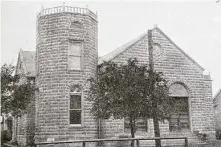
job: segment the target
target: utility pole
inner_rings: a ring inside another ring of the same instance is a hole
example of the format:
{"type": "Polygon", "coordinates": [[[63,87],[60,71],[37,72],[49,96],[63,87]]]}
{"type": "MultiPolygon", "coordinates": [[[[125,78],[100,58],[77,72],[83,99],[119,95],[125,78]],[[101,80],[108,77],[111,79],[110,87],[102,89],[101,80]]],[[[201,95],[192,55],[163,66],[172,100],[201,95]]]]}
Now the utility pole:
{"type": "MultiPolygon", "coordinates": [[[[103,123],[103,119],[101,117],[100,119],[100,115],[99,118],[97,118],[98,123],[97,121],[98,127],[98,139],[103,139],[103,125],[102,127],[103,123]]],[[[100,78],[98,78],[101,66],[98,66],[96,75],[97,83],[99,79],[100,78]]],[[[98,147],[101,147],[105,144],[103,142],[98,142],[98,147]]],[[[98,106],[99,108],[100,106],[100,101],[98,106]]],[[[100,108],[98,109],[99,111],[100,114],[100,108]]]]}
{"type": "MultiPolygon", "coordinates": [[[[157,101],[154,96],[155,82],[154,73],[154,69],[153,52],[153,45],[152,34],[152,30],[148,30],[148,44],[149,60],[150,75],[151,81],[151,91],[150,89],[151,94],[152,108],[153,118],[154,130],[155,137],[160,137],[160,133],[159,124],[157,113],[157,101]]],[[[155,146],[157,147],[161,147],[161,141],[160,139],[158,140],[159,139],[155,140],[155,146]]]]}
{"type": "MultiPolygon", "coordinates": [[[[3,120],[1,110],[2,107],[0,103],[0,132],[1,130],[0,135],[0,139],[1,137],[2,138],[1,133],[2,135],[1,131],[2,133],[2,122],[3,120]]],[[[0,146],[2,142],[0,140],[0,146]]],[[[0,99],[1,101],[1,96],[0,99]]],[[[1,139],[1,140],[2,140],[2,139],[1,139]]]]}

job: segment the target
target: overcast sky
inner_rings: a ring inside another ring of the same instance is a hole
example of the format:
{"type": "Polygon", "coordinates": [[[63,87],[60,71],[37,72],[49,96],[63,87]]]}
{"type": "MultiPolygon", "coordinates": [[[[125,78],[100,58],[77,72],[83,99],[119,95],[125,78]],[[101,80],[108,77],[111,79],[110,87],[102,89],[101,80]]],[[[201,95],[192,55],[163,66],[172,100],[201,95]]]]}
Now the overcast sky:
{"type": "MultiPolygon", "coordinates": [[[[99,36],[98,41],[99,49],[99,56],[103,55],[113,50],[128,41],[138,36],[149,29],[153,28],[154,24],[158,24],[158,27],[171,38],[174,42],[203,67],[210,72],[213,82],[213,96],[221,86],[221,2],[217,3],[213,0],[209,1],[195,2],[186,1],[186,2],[181,1],[177,2],[173,1],[141,1],[137,2],[133,1],[125,1],[105,2],[97,1],[83,2],[69,1],[65,2],[65,5],[84,7],[87,7],[93,11],[98,13],[98,22],[99,36]]],[[[1,64],[5,63],[11,63],[15,65],[20,48],[26,50],[35,51],[36,33],[36,15],[41,9],[41,7],[48,8],[62,5],[61,1],[52,2],[36,1],[21,1],[13,2],[5,1],[1,3],[1,64]]]]}

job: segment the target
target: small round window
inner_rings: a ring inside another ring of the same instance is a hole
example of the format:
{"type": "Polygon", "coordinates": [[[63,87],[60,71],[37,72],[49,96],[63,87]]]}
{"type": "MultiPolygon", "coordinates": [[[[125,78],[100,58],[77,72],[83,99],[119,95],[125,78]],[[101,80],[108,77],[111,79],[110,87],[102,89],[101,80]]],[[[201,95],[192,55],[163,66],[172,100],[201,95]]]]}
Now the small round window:
{"type": "Polygon", "coordinates": [[[163,57],[162,56],[163,54],[163,50],[161,46],[159,45],[161,44],[154,43],[153,46],[153,54],[155,58],[163,57]]]}

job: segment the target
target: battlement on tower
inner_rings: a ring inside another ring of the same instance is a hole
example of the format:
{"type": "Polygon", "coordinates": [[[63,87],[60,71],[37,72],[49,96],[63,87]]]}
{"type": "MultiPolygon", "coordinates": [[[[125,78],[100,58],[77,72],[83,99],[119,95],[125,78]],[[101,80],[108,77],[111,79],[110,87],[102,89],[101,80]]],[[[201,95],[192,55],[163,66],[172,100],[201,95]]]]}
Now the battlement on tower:
{"type": "Polygon", "coordinates": [[[78,14],[82,14],[87,15],[91,17],[96,20],[97,20],[97,15],[92,12],[92,11],[87,8],[83,8],[70,6],[63,6],[65,5],[51,8],[47,8],[41,9],[41,10],[37,15],[38,17],[52,14],[59,13],[68,12],[78,14]]]}

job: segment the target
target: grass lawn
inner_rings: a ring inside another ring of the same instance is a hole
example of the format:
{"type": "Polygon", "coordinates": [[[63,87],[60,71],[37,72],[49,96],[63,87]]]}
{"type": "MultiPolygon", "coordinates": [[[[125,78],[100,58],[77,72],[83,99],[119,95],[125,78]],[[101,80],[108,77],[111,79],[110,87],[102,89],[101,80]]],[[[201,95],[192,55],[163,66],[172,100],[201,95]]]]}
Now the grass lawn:
{"type": "Polygon", "coordinates": [[[217,140],[215,141],[210,141],[209,143],[205,144],[197,145],[191,144],[187,147],[221,147],[221,140],[217,140]]]}

